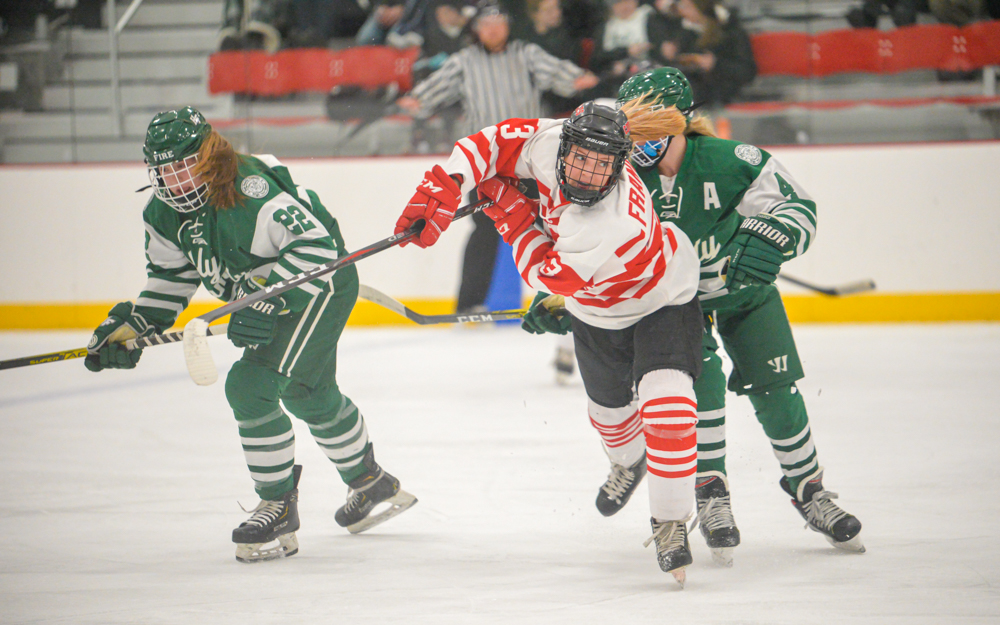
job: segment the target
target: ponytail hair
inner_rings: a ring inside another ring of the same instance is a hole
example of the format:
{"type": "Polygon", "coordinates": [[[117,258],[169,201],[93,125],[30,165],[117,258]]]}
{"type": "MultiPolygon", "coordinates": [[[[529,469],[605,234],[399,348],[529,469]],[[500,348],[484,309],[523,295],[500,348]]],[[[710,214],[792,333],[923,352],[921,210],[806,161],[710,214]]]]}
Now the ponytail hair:
{"type": "Polygon", "coordinates": [[[621,110],[629,120],[631,140],[636,143],[662,139],[668,136],[672,136],[696,134],[715,137],[714,127],[709,119],[696,113],[689,119],[673,105],[666,107],[654,102],[654,95],[648,93],[621,105],[621,110]]]}
{"type": "Polygon", "coordinates": [[[193,174],[201,176],[201,180],[208,185],[208,202],[219,210],[226,210],[242,203],[243,197],[235,185],[239,164],[242,158],[235,150],[230,142],[213,129],[200,146],[198,154],[198,161],[193,169],[193,174]]]}

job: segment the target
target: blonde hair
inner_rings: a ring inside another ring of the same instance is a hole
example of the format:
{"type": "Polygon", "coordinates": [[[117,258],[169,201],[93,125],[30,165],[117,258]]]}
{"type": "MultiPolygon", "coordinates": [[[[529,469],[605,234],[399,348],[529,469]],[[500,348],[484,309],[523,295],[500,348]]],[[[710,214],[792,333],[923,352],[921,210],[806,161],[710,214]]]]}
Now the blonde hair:
{"type": "Polygon", "coordinates": [[[193,169],[193,174],[200,176],[202,181],[208,185],[207,200],[218,210],[226,210],[242,203],[243,197],[235,185],[239,166],[242,156],[237,153],[230,142],[213,129],[200,146],[198,154],[199,158],[193,169]]]}
{"type": "Polygon", "coordinates": [[[629,120],[631,140],[636,143],[660,139],[671,136],[698,134],[717,138],[712,122],[707,118],[697,113],[690,119],[680,112],[675,105],[666,107],[654,102],[655,95],[648,93],[621,105],[621,110],[629,120]]]}

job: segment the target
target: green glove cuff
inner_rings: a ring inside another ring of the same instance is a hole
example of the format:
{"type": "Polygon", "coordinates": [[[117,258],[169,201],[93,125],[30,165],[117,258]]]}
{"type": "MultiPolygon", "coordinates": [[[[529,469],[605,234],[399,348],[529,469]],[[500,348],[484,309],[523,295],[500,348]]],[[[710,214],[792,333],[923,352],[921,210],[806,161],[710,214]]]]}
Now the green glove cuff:
{"type": "Polygon", "coordinates": [[[740,226],[733,240],[729,264],[726,273],[726,286],[731,291],[755,285],[770,284],[774,282],[780,269],[781,264],[794,256],[795,244],[790,228],[773,216],[763,214],[755,217],[747,217],[740,226]]]}
{"type": "Polygon", "coordinates": [[[539,291],[533,300],[522,320],[522,329],[530,333],[537,334],[551,333],[565,335],[571,330],[571,319],[567,313],[556,317],[542,302],[552,296],[548,293],[539,291]]]}
{"type": "Polygon", "coordinates": [[[123,344],[130,339],[149,336],[156,333],[156,328],[149,324],[143,316],[136,312],[132,302],[122,302],[117,304],[109,311],[108,316],[95,330],[88,345],[88,355],[85,360],[85,365],[89,370],[97,372],[107,368],[119,368],[130,369],[135,367],[141,355],[141,349],[129,350],[123,344]]]}

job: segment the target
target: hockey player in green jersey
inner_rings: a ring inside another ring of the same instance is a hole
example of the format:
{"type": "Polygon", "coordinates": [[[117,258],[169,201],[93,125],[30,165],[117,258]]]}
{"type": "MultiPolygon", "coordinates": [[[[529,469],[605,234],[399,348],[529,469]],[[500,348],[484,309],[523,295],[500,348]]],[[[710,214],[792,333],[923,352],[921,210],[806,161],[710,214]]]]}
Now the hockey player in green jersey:
{"type": "MultiPolygon", "coordinates": [[[[643,118],[653,111],[677,107],[678,134],[635,144],[630,159],[651,195],[661,221],[673,223],[688,235],[700,257],[699,299],[705,314],[703,341],[703,373],[696,383],[698,456],[696,487],[698,522],[716,561],[731,566],[733,549],[741,540],[733,515],[725,463],[725,398],[727,387],[713,327],[734,365],[727,389],[749,397],[782,469],[781,485],[811,529],[821,533],[836,547],[852,551],[865,551],[859,536],[862,524],[831,501],[838,495],[825,490],[803,398],[794,383],[804,375],[779,292],[773,284],[782,263],[806,252],[816,232],[816,205],[785,168],[767,152],[751,145],[715,138],[708,120],[694,113],[692,90],[685,76],[674,68],[663,67],[638,73],[621,86],[618,101],[635,134],[642,134],[643,118]]],[[[611,474],[597,497],[598,509],[607,516],[623,508],[646,472],[642,463],[629,467],[612,464],[611,474]]],[[[523,323],[527,331],[566,333],[568,326],[538,304],[548,295],[540,292],[523,323]]]]}
{"type": "MultiPolygon", "coordinates": [[[[314,192],[295,185],[286,167],[271,155],[241,155],[190,106],[157,114],[149,125],[143,149],[154,193],[144,209],[148,283],[135,301],[115,305],[90,340],[86,365],[89,370],[136,367],[142,350],[126,351],[123,341],[160,332],[172,326],[201,284],[218,299],[228,302],[331,261],[346,253],[339,226],[314,192]]],[[[336,381],[336,346],[358,295],[359,283],[354,265],[232,313],[227,334],[236,346],[247,348],[228,374],[225,393],[236,418],[245,458],[261,502],[246,521],[233,531],[237,561],[252,562],[290,556],[297,552],[299,466],[294,463],[294,436],[289,413],[308,423],[312,435],[349,487],[347,503],[336,512],[335,521],[353,533],[363,531],[411,507],[417,500],[376,463],[362,415],[350,399],[341,393],[336,381]],[[388,502],[387,509],[373,514],[376,504],[388,502]]]]}
{"type": "Polygon", "coordinates": [[[702,264],[698,296],[706,315],[703,343],[704,373],[695,386],[698,403],[698,464],[696,496],[702,533],[719,561],[731,563],[731,549],[739,544],[739,533],[733,520],[725,463],[725,396],[727,388],[713,326],[734,365],[727,390],[748,396],[784,473],[779,483],[810,528],[824,535],[834,546],[851,551],[865,551],[860,539],[861,523],[831,501],[838,495],[825,490],[803,398],[794,382],[804,376],[791,331],[775,281],[781,264],[806,252],[816,233],[816,204],[778,161],[758,147],[715,137],[706,119],[694,113],[692,92],[686,77],[677,69],[665,67],[638,73],[621,86],[618,101],[632,124],[639,124],[647,110],[674,106],[687,122],[684,133],[634,145],[631,160],[653,198],[660,219],[678,225],[694,243],[702,264]]]}

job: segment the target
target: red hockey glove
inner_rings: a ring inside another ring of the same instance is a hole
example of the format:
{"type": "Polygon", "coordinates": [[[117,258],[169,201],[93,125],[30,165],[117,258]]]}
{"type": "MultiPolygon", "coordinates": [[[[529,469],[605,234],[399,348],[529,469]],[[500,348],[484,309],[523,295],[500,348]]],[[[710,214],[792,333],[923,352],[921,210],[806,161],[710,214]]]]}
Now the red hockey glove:
{"type": "Polygon", "coordinates": [[[488,198],[493,200],[495,204],[483,210],[495,223],[495,227],[506,243],[510,244],[533,224],[538,213],[538,201],[527,198],[518,188],[516,179],[501,177],[495,177],[482,182],[478,188],[479,198],[484,199],[488,198]]]}
{"type": "Polygon", "coordinates": [[[439,165],[435,165],[425,176],[397,222],[394,234],[399,234],[408,229],[420,220],[425,220],[425,224],[418,237],[411,241],[423,249],[436,243],[442,232],[449,227],[461,198],[461,191],[459,186],[439,165]]]}

